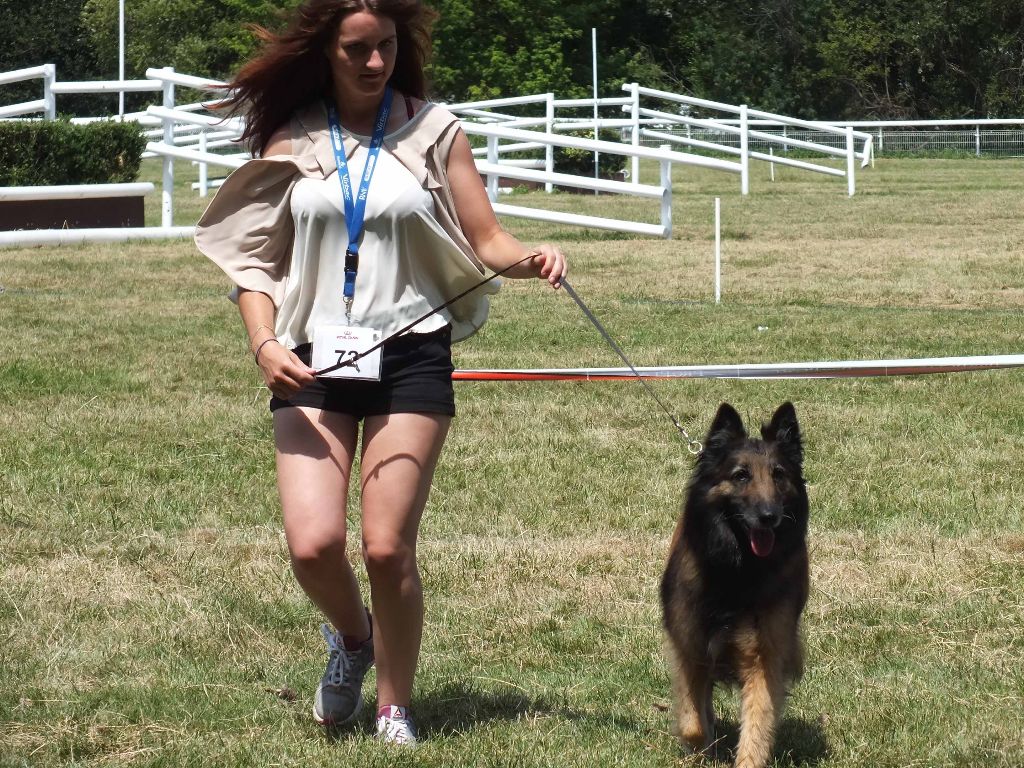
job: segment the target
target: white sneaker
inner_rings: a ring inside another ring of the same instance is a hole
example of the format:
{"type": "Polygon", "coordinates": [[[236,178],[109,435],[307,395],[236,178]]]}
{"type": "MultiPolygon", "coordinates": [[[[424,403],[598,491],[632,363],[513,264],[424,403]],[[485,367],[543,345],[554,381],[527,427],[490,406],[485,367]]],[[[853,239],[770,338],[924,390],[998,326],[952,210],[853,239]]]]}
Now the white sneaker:
{"type": "Polygon", "coordinates": [[[332,726],[344,725],[355,719],[360,713],[363,701],[361,692],[364,676],[374,660],[372,641],[367,641],[358,650],[350,651],[345,648],[342,636],[330,630],[327,624],[323,624],[321,630],[329,650],[328,664],[317,688],[314,700],[314,718],[319,725],[332,726]]]}
{"type": "Polygon", "coordinates": [[[412,747],[417,745],[416,731],[415,726],[408,712],[408,707],[391,706],[381,707],[376,720],[377,737],[381,742],[412,747]]]}

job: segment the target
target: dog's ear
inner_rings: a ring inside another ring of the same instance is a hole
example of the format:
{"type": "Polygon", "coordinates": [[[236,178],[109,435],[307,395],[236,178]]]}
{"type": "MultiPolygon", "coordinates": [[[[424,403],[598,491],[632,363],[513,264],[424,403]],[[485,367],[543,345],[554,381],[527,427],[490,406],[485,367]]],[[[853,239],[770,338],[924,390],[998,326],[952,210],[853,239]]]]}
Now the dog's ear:
{"type": "Polygon", "coordinates": [[[729,403],[722,403],[717,412],[708,431],[704,444],[705,451],[713,453],[718,449],[724,448],[736,441],[747,438],[747,434],[741,418],[737,411],[729,403]]]}
{"type": "Polygon", "coordinates": [[[795,409],[792,403],[787,401],[780,406],[774,414],[770,423],[761,427],[761,435],[766,442],[774,442],[779,446],[783,454],[796,466],[802,466],[803,457],[802,444],[802,439],[795,409]]]}

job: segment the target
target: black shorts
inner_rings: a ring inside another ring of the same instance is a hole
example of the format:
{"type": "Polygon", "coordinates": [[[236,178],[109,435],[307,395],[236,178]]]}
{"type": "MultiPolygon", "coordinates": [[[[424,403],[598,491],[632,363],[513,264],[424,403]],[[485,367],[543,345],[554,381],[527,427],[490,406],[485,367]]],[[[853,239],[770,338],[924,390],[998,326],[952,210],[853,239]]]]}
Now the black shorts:
{"type": "MultiPolygon", "coordinates": [[[[270,401],[270,411],[292,406],[301,406],[348,414],[358,418],[395,413],[427,413],[455,416],[454,390],[451,377],[454,369],[451,354],[451,327],[446,326],[438,331],[423,334],[409,333],[386,342],[382,348],[380,381],[321,378],[303,388],[287,401],[273,396],[270,401]]],[[[305,344],[292,350],[307,366],[311,363],[311,345],[305,344]]]]}

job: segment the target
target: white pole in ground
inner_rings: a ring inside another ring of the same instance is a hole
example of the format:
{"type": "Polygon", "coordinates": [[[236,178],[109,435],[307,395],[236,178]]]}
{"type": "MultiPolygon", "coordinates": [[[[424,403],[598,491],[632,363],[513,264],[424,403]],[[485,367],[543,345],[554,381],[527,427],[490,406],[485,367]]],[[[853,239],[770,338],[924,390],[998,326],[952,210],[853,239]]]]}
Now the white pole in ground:
{"type": "Polygon", "coordinates": [[[721,249],[720,226],[720,198],[716,196],[715,201],[715,303],[719,305],[721,296],[721,249]]]}
{"type": "MultiPolygon", "coordinates": [[[[775,180],[775,165],[773,161],[770,164],[770,179],[773,183],[775,180]]],[[[769,154],[772,158],[774,155],[773,148],[769,148],[769,154]]]]}
{"type": "MultiPolygon", "coordinates": [[[[125,0],[119,0],[119,81],[123,83],[125,79],[125,0]]],[[[124,92],[122,89],[119,93],[119,109],[118,113],[123,119],[124,111],[124,92]]]]}
{"type": "MultiPolygon", "coordinates": [[[[671,174],[672,166],[670,161],[666,160],[660,160],[660,180],[662,191],[661,214],[661,222],[664,232],[664,237],[671,240],[672,234],[672,183],[671,174]]],[[[671,145],[661,145],[661,149],[667,152],[671,150],[671,145]]]]}
{"type": "MultiPolygon", "coordinates": [[[[487,177],[487,185],[486,185],[488,197],[492,204],[497,202],[500,178],[498,174],[490,173],[487,177]]],[[[489,136],[487,139],[487,160],[489,164],[496,165],[499,163],[498,140],[498,136],[489,136]]]]}
{"type": "MultiPolygon", "coordinates": [[[[547,93],[545,100],[545,129],[547,134],[550,135],[554,132],[554,93],[547,93]]],[[[549,143],[546,147],[545,152],[545,171],[550,174],[554,172],[554,145],[549,143]]],[[[550,193],[554,190],[552,182],[545,182],[545,192],[550,193]]],[[[489,158],[488,162],[492,162],[489,158]]]]}
{"type": "MultiPolygon", "coordinates": [[[[593,97],[594,137],[595,141],[599,139],[598,114],[598,85],[597,62],[597,35],[596,28],[592,28],[592,59],[593,81],[593,97]]],[[[594,157],[594,178],[599,179],[599,153],[595,150],[594,157]]],[[[594,194],[597,195],[598,191],[594,189],[594,194]]]]}
{"type": "Polygon", "coordinates": [[[740,106],[740,114],[739,112],[740,126],[741,186],[741,192],[745,197],[749,192],[749,132],[748,109],[746,104],[740,106]]]}
{"type": "MultiPolygon", "coordinates": [[[[639,104],[639,83],[632,83],[629,87],[631,100],[630,111],[630,116],[632,121],[631,142],[634,147],[640,147],[639,104]]],[[[640,183],[639,172],[639,157],[633,156],[632,163],[630,181],[637,184],[640,183]]]]}
{"type": "MultiPolygon", "coordinates": [[[[166,154],[163,159],[161,222],[162,227],[170,229],[173,225],[173,199],[174,175],[173,158],[166,154]]],[[[174,110],[174,83],[169,80],[163,80],[163,108],[170,110],[174,110]]],[[[174,120],[167,118],[163,118],[163,143],[170,146],[175,145],[174,128],[174,120]]],[[[165,67],[162,71],[168,74],[173,73],[173,68],[165,67]]]]}
{"type": "Polygon", "coordinates": [[[56,80],[56,70],[54,64],[43,64],[44,73],[43,76],[44,98],[44,119],[49,120],[56,120],[56,108],[55,95],[53,91],[53,86],[56,80]]]}
{"type": "MultiPolygon", "coordinates": [[[[198,162],[199,178],[199,193],[200,197],[206,197],[208,192],[208,167],[206,162],[198,162]]],[[[199,151],[203,152],[207,152],[207,131],[201,130],[198,143],[199,151]]]]}
{"type": "Polygon", "coordinates": [[[853,133],[853,127],[849,125],[846,128],[847,166],[846,171],[848,186],[848,196],[854,196],[855,192],[855,147],[853,133]]]}

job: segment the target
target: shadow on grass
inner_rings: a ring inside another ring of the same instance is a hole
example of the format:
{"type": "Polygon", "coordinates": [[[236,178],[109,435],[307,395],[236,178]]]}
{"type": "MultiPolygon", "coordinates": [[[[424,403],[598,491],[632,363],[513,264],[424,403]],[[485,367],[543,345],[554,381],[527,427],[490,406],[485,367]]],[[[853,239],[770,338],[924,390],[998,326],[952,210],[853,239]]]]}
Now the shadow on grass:
{"type": "Polygon", "coordinates": [[[467,681],[453,681],[431,690],[419,697],[415,703],[418,727],[423,735],[438,734],[454,734],[466,732],[484,723],[497,720],[511,721],[530,716],[563,713],[563,708],[541,697],[531,697],[515,688],[498,691],[484,690],[467,681]]]}
{"type": "MultiPolygon", "coordinates": [[[[466,681],[454,681],[415,696],[411,707],[420,739],[466,733],[483,724],[495,721],[512,721],[533,716],[555,715],[574,718],[574,713],[541,697],[532,698],[515,689],[498,692],[483,690],[466,681]]],[[[321,729],[323,736],[330,741],[344,741],[355,736],[371,736],[374,731],[374,714],[377,704],[374,696],[365,699],[362,713],[353,724],[321,729]]]]}
{"type": "Polygon", "coordinates": [[[422,737],[426,737],[466,733],[486,723],[497,721],[509,722],[534,717],[550,716],[593,724],[608,728],[636,731],[642,727],[638,720],[610,712],[584,712],[568,707],[561,701],[556,701],[544,696],[531,696],[521,690],[509,689],[499,691],[485,690],[468,681],[452,681],[417,696],[413,703],[418,731],[422,737]]]}
{"type": "MultiPolygon", "coordinates": [[[[823,730],[819,722],[793,717],[784,717],[779,726],[773,752],[778,765],[791,766],[814,766],[820,764],[828,755],[828,749],[823,730]]],[[[739,736],[739,723],[729,719],[719,719],[715,725],[717,743],[713,759],[710,764],[731,764],[734,758],[739,736]]]]}

